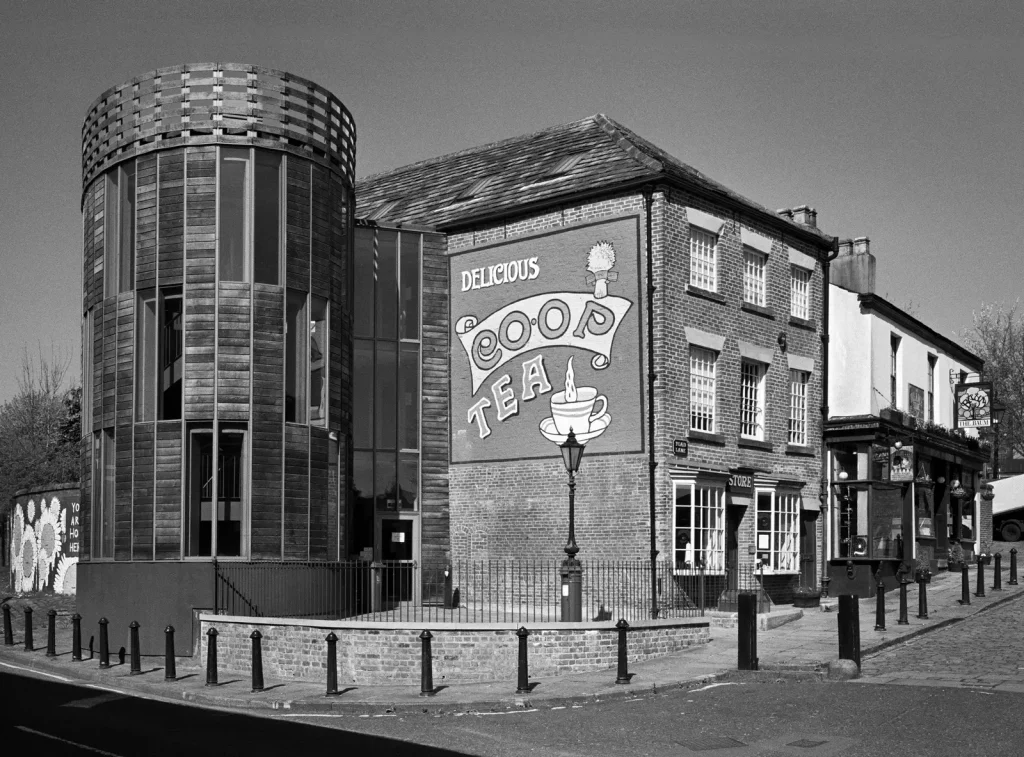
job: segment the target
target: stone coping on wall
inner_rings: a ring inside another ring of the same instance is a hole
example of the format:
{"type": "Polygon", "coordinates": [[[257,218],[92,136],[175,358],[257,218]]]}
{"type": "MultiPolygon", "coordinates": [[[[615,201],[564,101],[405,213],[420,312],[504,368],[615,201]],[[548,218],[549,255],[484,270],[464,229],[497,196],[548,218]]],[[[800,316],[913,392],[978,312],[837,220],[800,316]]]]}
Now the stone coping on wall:
{"type": "MultiPolygon", "coordinates": [[[[422,655],[420,633],[428,629],[432,636],[432,669],[435,683],[447,684],[502,680],[516,675],[518,642],[515,623],[484,623],[347,621],[304,619],[259,618],[200,613],[201,656],[206,660],[210,628],[217,628],[218,664],[222,670],[244,675],[251,667],[251,633],[260,629],[263,672],[268,679],[322,682],[326,674],[326,633],[335,632],[338,637],[336,652],[338,681],[358,685],[416,684],[421,676],[422,655]]],[[[617,661],[617,629],[612,621],[574,623],[540,623],[527,627],[530,676],[556,676],[613,668],[617,661]]],[[[627,637],[629,662],[640,662],[679,652],[710,641],[710,621],[704,617],[639,621],[630,627],[627,637]]]]}
{"type": "MultiPolygon", "coordinates": [[[[556,622],[515,623],[505,622],[469,622],[461,623],[446,621],[398,622],[334,620],[310,618],[287,618],[240,616],[200,612],[199,622],[294,627],[306,628],[311,627],[332,630],[372,630],[377,629],[419,631],[514,631],[524,625],[531,631],[555,630],[560,631],[616,630],[616,621],[556,622]]],[[[668,618],[637,621],[628,625],[631,631],[655,628],[690,627],[707,627],[711,625],[710,618],[668,618]]]]}

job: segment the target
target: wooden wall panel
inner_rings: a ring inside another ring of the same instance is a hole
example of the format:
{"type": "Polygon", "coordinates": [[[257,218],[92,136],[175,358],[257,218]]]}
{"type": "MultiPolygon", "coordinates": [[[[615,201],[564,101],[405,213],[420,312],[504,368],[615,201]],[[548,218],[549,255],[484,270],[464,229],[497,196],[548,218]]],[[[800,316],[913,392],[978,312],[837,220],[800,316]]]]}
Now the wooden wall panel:
{"type": "Polygon", "coordinates": [[[186,215],[187,231],[185,241],[185,330],[184,417],[189,420],[212,419],[214,410],[214,379],[216,303],[215,291],[216,215],[216,147],[188,148],[186,171],[186,215]]]}
{"type": "Polygon", "coordinates": [[[80,560],[88,562],[91,558],[91,528],[92,518],[91,514],[92,494],[92,458],[91,454],[93,439],[91,435],[82,438],[80,446],[80,501],[81,505],[80,536],[80,560]]]}
{"type": "Polygon", "coordinates": [[[83,312],[87,311],[96,304],[93,299],[93,285],[95,258],[95,193],[91,187],[83,195],[83,254],[82,269],[83,279],[82,306],[83,312]]]}
{"type": "Polygon", "coordinates": [[[329,496],[328,485],[329,440],[327,429],[310,428],[309,484],[309,559],[328,559],[329,496]]]}
{"type": "Polygon", "coordinates": [[[89,243],[87,254],[84,283],[85,297],[85,305],[87,309],[97,306],[103,299],[103,274],[102,270],[103,258],[104,228],[104,180],[102,176],[93,183],[90,192],[85,193],[87,197],[91,196],[89,203],[91,214],[87,218],[90,230],[88,239],[89,243]]]}
{"type": "Polygon", "coordinates": [[[134,460],[132,502],[132,560],[154,560],[154,544],[155,460],[155,426],[152,422],[134,425],[134,460]]]}
{"type": "Polygon", "coordinates": [[[136,289],[147,289],[156,286],[157,198],[157,154],[150,154],[137,160],[137,203],[136,210],[137,220],[136,243],[137,254],[136,267],[136,289]]]}
{"type": "Polygon", "coordinates": [[[423,283],[422,302],[423,318],[421,350],[422,360],[421,482],[422,501],[421,512],[421,554],[424,560],[443,560],[445,552],[450,549],[450,532],[448,476],[450,438],[448,425],[449,413],[449,268],[446,253],[446,240],[443,236],[426,234],[423,243],[423,283]]]}
{"type": "Polygon", "coordinates": [[[116,398],[117,324],[117,297],[112,297],[104,300],[102,327],[102,358],[99,363],[102,370],[102,380],[96,384],[102,395],[102,428],[109,428],[115,425],[116,398]]]}
{"type": "Polygon", "coordinates": [[[134,307],[135,297],[134,292],[127,292],[117,296],[115,441],[116,450],[114,556],[117,560],[130,560],[132,555],[132,495],[133,485],[132,476],[133,458],[133,367],[134,307]]]}
{"type": "Polygon", "coordinates": [[[309,429],[305,426],[287,424],[285,428],[284,521],[284,558],[304,560],[309,558],[309,498],[309,429]]]}
{"type": "Polygon", "coordinates": [[[284,379],[284,305],[283,290],[279,287],[255,284],[253,288],[253,400],[251,434],[252,473],[251,502],[251,556],[255,559],[280,559],[282,555],[283,410],[284,379]]]}
{"type": "Polygon", "coordinates": [[[218,417],[223,420],[249,421],[251,366],[250,322],[251,314],[250,285],[246,283],[225,282],[218,284],[217,339],[217,395],[218,417]]]}
{"type": "Polygon", "coordinates": [[[156,548],[156,559],[177,560],[181,555],[182,488],[181,484],[182,470],[184,458],[182,452],[182,427],[179,421],[165,421],[156,423],[155,517],[154,523],[156,548]]]}
{"type": "Polygon", "coordinates": [[[349,428],[351,421],[351,405],[352,327],[351,316],[348,312],[350,297],[350,274],[352,267],[352,241],[353,227],[350,221],[350,214],[352,202],[351,192],[336,174],[331,174],[331,273],[333,285],[331,295],[330,330],[332,335],[330,347],[329,392],[329,412],[328,421],[331,429],[343,431],[349,428]]]}
{"type": "Polygon", "coordinates": [[[287,165],[286,260],[286,277],[287,287],[309,292],[310,217],[310,180],[310,162],[288,156],[287,165]]]}
{"type": "Polygon", "coordinates": [[[183,277],[184,241],[184,203],[185,195],[184,174],[185,164],[184,149],[160,152],[158,184],[158,261],[160,285],[165,286],[181,285],[183,277]]]}
{"type": "Polygon", "coordinates": [[[103,399],[103,338],[104,310],[101,303],[93,310],[93,324],[92,345],[93,353],[92,410],[93,414],[92,425],[93,431],[99,430],[102,425],[103,399]]]}
{"type": "Polygon", "coordinates": [[[313,164],[312,171],[310,281],[310,291],[319,297],[330,298],[333,284],[331,217],[330,206],[331,199],[330,190],[329,172],[321,166],[313,164]]]}

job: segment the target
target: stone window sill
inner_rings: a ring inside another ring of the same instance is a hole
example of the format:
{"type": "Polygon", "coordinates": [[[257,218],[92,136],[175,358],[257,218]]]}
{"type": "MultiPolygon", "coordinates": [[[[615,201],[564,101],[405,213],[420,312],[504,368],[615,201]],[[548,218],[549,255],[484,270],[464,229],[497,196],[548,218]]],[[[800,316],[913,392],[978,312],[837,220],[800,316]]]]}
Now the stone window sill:
{"type": "Polygon", "coordinates": [[[720,304],[726,304],[726,298],[721,294],[690,285],[687,285],[687,293],[693,296],[719,303],[720,304]]]}
{"type": "Polygon", "coordinates": [[[794,316],[791,316],[789,320],[789,325],[812,331],[816,331],[816,322],[812,319],[805,319],[794,316]]]}
{"type": "Polygon", "coordinates": [[[815,455],[814,450],[807,446],[787,444],[786,449],[786,454],[795,456],[814,457],[815,455]]]}
{"type": "Polygon", "coordinates": [[[741,306],[741,310],[774,320],[775,319],[773,308],[760,306],[749,302],[743,302],[741,306]]]}
{"type": "Polygon", "coordinates": [[[770,452],[774,450],[773,444],[769,441],[760,440],[743,437],[739,437],[738,442],[738,446],[742,448],[747,448],[764,450],[770,452]]]}
{"type": "Polygon", "coordinates": [[[710,433],[692,429],[688,433],[688,440],[709,443],[724,446],[725,444],[725,439],[723,434],[715,433],[710,433]]]}

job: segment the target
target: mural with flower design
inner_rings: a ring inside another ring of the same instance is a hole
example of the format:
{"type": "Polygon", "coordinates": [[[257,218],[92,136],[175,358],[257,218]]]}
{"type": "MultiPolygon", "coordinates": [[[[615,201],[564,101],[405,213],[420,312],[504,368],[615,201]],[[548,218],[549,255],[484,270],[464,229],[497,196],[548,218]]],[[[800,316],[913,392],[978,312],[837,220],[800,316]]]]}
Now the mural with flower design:
{"type": "Polygon", "coordinates": [[[77,566],[81,545],[81,513],[79,491],[76,487],[25,492],[15,497],[10,517],[9,563],[13,589],[17,592],[48,591],[64,594],[76,594],[77,566]]]}

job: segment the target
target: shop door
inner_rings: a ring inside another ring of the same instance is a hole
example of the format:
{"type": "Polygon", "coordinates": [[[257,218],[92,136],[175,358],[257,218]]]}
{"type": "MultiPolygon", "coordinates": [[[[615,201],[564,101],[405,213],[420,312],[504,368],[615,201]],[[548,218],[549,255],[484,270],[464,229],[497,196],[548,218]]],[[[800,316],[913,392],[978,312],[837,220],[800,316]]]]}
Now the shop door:
{"type": "Polygon", "coordinates": [[[739,564],[739,546],[738,531],[745,507],[726,506],[726,552],[725,556],[726,566],[727,590],[738,590],[739,564]]]}
{"type": "Polygon", "coordinates": [[[815,587],[816,551],[816,524],[819,516],[819,512],[805,510],[800,513],[800,582],[802,586],[815,587]]]}
{"type": "Polygon", "coordinates": [[[392,606],[396,603],[418,601],[420,588],[417,575],[418,542],[416,530],[418,519],[406,518],[389,514],[378,514],[377,519],[375,553],[384,565],[382,577],[382,600],[387,604],[392,606]]]}

